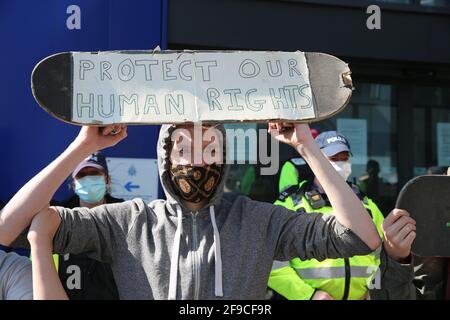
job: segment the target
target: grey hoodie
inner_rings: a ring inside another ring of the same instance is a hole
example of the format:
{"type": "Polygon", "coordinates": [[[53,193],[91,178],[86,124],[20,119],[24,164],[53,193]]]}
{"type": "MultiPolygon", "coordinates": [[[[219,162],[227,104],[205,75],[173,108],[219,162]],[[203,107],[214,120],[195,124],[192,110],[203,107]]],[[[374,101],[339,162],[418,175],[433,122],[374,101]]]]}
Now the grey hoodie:
{"type": "Polygon", "coordinates": [[[167,200],[155,200],[148,204],[140,198],[116,204],[107,204],[92,209],[84,208],[71,209],[56,207],[62,220],[54,239],[55,252],[62,254],[87,252],[94,259],[110,263],[121,299],[264,299],[273,260],[285,261],[297,257],[304,259],[315,258],[321,260],[328,258],[349,257],[355,255],[365,255],[371,252],[370,248],[349,229],[341,225],[334,216],[317,214],[298,214],[279,206],[255,201],[240,195],[232,203],[222,198],[223,189],[229,169],[228,165],[224,165],[223,174],[219,185],[206,206],[197,212],[191,212],[183,206],[172,186],[169,169],[170,135],[175,126],[166,125],[161,128],[158,144],[158,161],[160,178],[167,200]]]}

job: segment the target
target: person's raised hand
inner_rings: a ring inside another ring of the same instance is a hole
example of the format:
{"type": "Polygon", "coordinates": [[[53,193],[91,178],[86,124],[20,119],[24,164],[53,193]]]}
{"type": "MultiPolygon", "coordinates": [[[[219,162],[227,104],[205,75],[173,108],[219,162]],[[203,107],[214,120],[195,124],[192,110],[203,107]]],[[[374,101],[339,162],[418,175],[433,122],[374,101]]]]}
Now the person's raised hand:
{"type": "Polygon", "coordinates": [[[301,145],[314,140],[311,134],[311,132],[308,124],[298,124],[286,122],[269,122],[268,126],[269,128],[269,132],[275,139],[279,141],[287,144],[295,148],[301,145]]]}
{"type": "Polygon", "coordinates": [[[88,149],[91,154],[95,152],[115,145],[125,138],[127,135],[127,126],[121,125],[110,125],[105,127],[91,126],[83,126],[80,131],[74,142],[75,143],[88,149]]]}
{"type": "Polygon", "coordinates": [[[405,259],[408,258],[411,252],[411,247],[416,235],[416,223],[414,219],[412,219],[407,211],[399,209],[393,209],[381,225],[384,236],[384,248],[389,256],[395,260],[400,262],[405,259]]]}

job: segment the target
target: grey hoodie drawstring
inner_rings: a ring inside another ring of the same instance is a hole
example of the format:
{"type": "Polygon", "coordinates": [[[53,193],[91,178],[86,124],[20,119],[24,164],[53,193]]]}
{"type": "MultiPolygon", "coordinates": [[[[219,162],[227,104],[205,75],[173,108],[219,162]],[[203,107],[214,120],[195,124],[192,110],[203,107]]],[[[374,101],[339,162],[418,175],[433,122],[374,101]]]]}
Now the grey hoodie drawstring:
{"type": "Polygon", "coordinates": [[[177,227],[174,238],[172,249],[172,254],[170,270],[169,289],[168,300],[175,300],[176,298],[178,271],[179,253],[181,237],[182,229],[182,212],[181,208],[178,204],[176,207],[178,220],[177,227]]]}
{"type": "Polygon", "coordinates": [[[220,235],[216,224],[214,206],[210,206],[210,215],[214,231],[214,242],[215,264],[215,296],[223,297],[222,276],[222,265],[221,254],[220,235]]]}
{"type": "MultiPolygon", "coordinates": [[[[176,206],[177,209],[178,223],[174,238],[174,242],[172,248],[172,254],[170,270],[169,291],[168,300],[175,300],[176,298],[178,271],[179,253],[182,229],[182,213],[181,209],[179,205],[176,206]]],[[[222,276],[222,265],[221,254],[220,235],[216,224],[214,206],[210,206],[210,216],[214,232],[214,241],[215,267],[215,296],[223,297],[222,276]]]]}

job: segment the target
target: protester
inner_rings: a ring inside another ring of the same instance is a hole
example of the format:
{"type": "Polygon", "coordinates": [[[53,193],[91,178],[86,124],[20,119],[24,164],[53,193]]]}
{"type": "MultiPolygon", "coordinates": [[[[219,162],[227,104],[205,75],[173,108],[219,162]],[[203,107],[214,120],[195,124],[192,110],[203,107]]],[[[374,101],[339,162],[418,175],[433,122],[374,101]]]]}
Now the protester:
{"type": "MultiPolygon", "coordinates": [[[[29,300],[33,299],[33,290],[32,265],[29,257],[31,254],[29,248],[13,248],[0,245],[0,300],[29,300]]],[[[50,257],[50,262],[55,269],[51,253],[45,255],[46,258],[50,257]]],[[[0,213],[5,204],[0,201],[0,213]]],[[[44,256],[43,254],[38,254],[37,257],[44,256]]],[[[28,243],[24,246],[28,247],[28,243]]],[[[46,282],[49,279],[45,279],[46,282]]]]}
{"type": "MultiPolygon", "coordinates": [[[[64,288],[68,296],[72,300],[116,300],[119,298],[116,286],[110,265],[89,258],[85,252],[78,255],[67,254],[59,257],[59,261],[58,272],[64,288]]],[[[93,208],[102,204],[123,202],[123,199],[119,199],[115,198],[110,195],[110,186],[111,182],[105,157],[102,153],[94,153],[81,162],[74,170],[71,175],[72,180],[71,187],[75,194],[70,198],[63,202],[52,201],[51,205],[56,205],[68,208],[82,207],[93,208]]]]}
{"type": "Polygon", "coordinates": [[[14,252],[6,252],[0,249],[0,300],[28,300],[33,299],[32,280],[32,270],[30,260],[26,257],[21,256],[14,252]]]}
{"type": "Polygon", "coordinates": [[[113,146],[126,137],[126,127],[110,126],[103,129],[96,127],[83,127],[74,142],[54,161],[25,185],[5,207],[0,218],[0,243],[9,244],[35,218],[42,222],[47,245],[53,240],[54,251],[62,254],[88,252],[90,257],[111,264],[120,297],[124,299],[265,299],[267,281],[273,260],[289,260],[297,256],[303,259],[325,259],[367,254],[379,247],[381,242],[377,231],[359,200],[326,159],[311,136],[308,125],[271,123],[268,128],[275,138],[294,147],[308,163],[320,181],[335,211],[334,216],[318,214],[298,215],[282,207],[255,201],[243,196],[236,198],[233,203],[222,199],[222,192],[229,166],[223,163],[223,127],[204,127],[197,131],[197,139],[204,133],[213,133],[213,137],[200,142],[201,148],[196,147],[192,135],[194,128],[190,125],[178,126],[162,125],[158,147],[158,160],[161,180],[167,200],[155,200],[148,205],[141,199],[89,208],[48,207],[49,200],[62,182],[86,156],[106,147],[113,146]],[[202,157],[192,160],[185,147],[200,155],[209,150],[213,140],[217,146],[212,149],[216,156],[214,162],[206,163],[202,157]]]}
{"type": "MultiPolygon", "coordinates": [[[[0,300],[29,300],[33,298],[31,264],[28,259],[18,254],[11,249],[0,245],[0,300]]],[[[4,203],[0,201],[0,213],[4,206],[4,203]]]]}
{"type": "MultiPolygon", "coordinates": [[[[295,258],[288,264],[276,263],[269,279],[269,287],[278,294],[288,299],[306,300],[363,299],[369,298],[369,289],[380,288],[380,281],[376,277],[380,277],[384,272],[377,274],[379,267],[384,271],[387,264],[381,265],[380,251],[366,256],[358,256],[342,259],[330,259],[319,261],[315,259],[305,260],[295,258]]],[[[290,181],[299,181],[299,184],[287,185],[275,204],[283,206],[300,214],[308,214],[314,211],[333,216],[333,209],[319,179],[314,175],[304,160],[303,165],[297,167],[297,172],[285,170],[284,174],[293,174],[293,177],[280,176],[280,184],[290,181]],[[301,177],[300,173],[306,175],[301,177]]],[[[390,213],[390,218],[385,221],[384,229],[389,229],[398,224],[393,234],[388,233],[388,241],[383,244],[388,252],[389,267],[403,270],[403,275],[396,283],[402,282],[409,289],[408,285],[412,279],[409,266],[401,266],[395,259],[401,260],[409,256],[409,252],[405,253],[396,246],[392,247],[391,242],[398,244],[397,236],[401,236],[408,239],[406,245],[410,246],[415,236],[415,222],[405,211],[397,210],[390,213]],[[402,228],[410,232],[399,235],[402,228]]],[[[316,141],[325,155],[344,181],[348,180],[351,173],[350,146],[346,138],[335,131],[326,131],[317,136],[316,141]]],[[[383,236],[383,216],[375,203],[359,190],[357,186],[348,182],[371,217],[381,237],[383,236]]],[[[403,298],[414,298],[414,294],[405,294],[403,298]]]]}

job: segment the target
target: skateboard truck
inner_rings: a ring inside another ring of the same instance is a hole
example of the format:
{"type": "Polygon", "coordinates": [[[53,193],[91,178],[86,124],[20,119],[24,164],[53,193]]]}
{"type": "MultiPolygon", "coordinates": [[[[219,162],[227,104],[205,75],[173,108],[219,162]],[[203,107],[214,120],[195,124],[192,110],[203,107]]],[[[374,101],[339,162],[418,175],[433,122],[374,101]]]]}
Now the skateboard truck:
{"type": "Polygon", "coordinates": [[[349,71],[342,74],[342,79],[344,83],[345,87],[352,89],[350,90],[354,90],[354,89],[351,76],[351,71],[349,71]]]}

